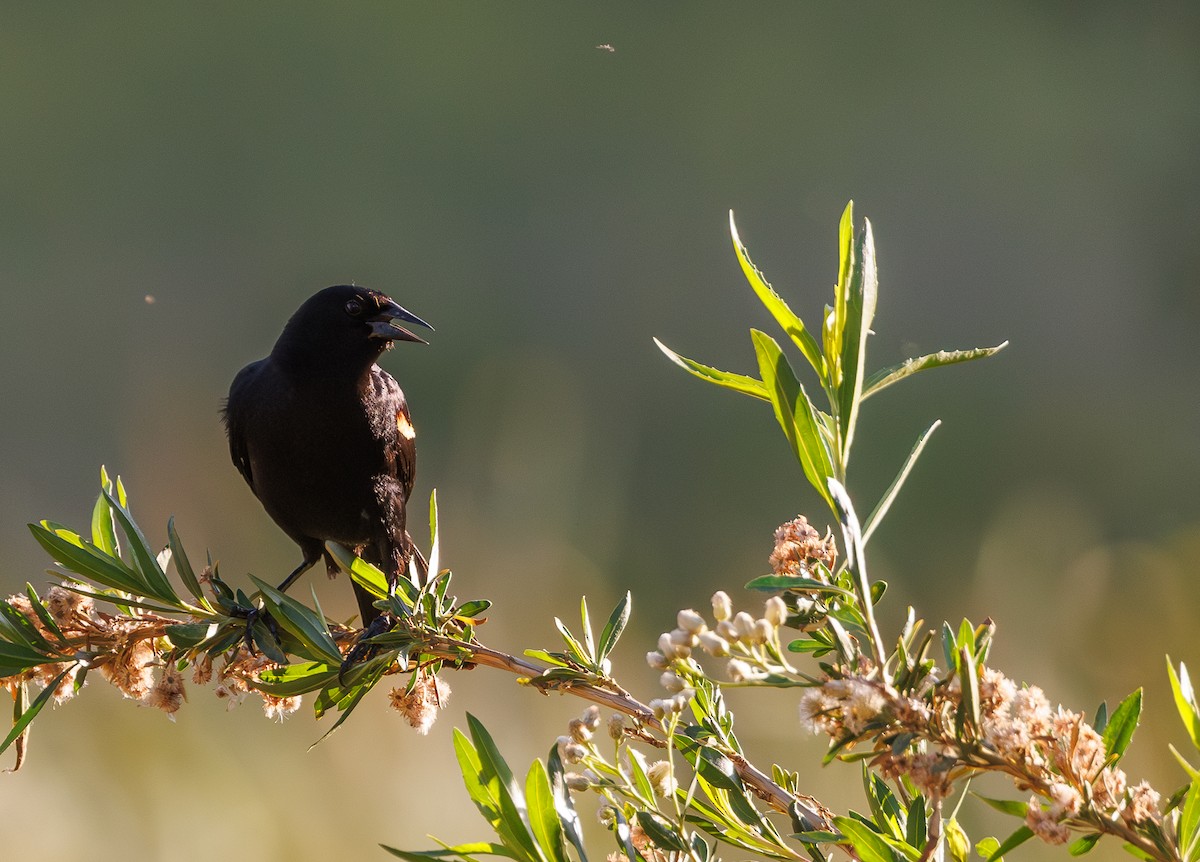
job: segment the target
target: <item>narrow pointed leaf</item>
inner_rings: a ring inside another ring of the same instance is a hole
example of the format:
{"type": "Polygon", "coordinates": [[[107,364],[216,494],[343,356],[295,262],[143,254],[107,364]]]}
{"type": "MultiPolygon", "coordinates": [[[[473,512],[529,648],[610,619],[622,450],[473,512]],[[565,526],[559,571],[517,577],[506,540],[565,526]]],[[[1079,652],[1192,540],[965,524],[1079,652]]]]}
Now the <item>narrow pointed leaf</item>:
{"type": "Polygon", "coordinates": [[[554,797],[546,769],[540,760],[534,760],[526,776],[525,790],[531,831],[538,845],[551,862],[569,862],[566,849],[566,839],[557,814],[554,797]]]}
{"type": "Polygon", "coordinates": [[[869,220],[865,220],[864,228],[855,242],[850,275],[846,288],[845,317],[841,356],[843,378],[838,393],[839,406],[838,415],[841,425],[843,465],[847,464],[855,430],[863,386],[867,340],[875,311],[878,285],[872,229],[869,220]]]}
{"type": "Polygon", "coordinates": [[[0,754],[25,734],[28,726],[52,697],[58,686],[71,670],[68,668],[51,681],[32,703],[15,722],[10,732],[0,745],[0,754]]]}
{"type": "Polygon", "coordinates": [[[26,582],[26,595],[43,626],[60,641],[66,638],[32,585],[26,582]]]}
{"type": "Polygon", "coordinates": [[[1009,342],[1005,341],[993,347],[950,351],[942,351],[906,360],[901,363],[881,370],[873,374],[863,385],[862,401],[903,379],[923,370],[980,359],[994,355],[1006,347],[1009,342]]]}
{"type": "Polygon", "coordinates": [[[851,817],[839,816],[834,818],[834,825],[846,838],[856,851],[861,862],[900,862],[899,858],[882,836],[860,821],[851,817]]]}
{"type": "Polygon", "coordinates": [[[1117,706],[1102,733],[1106,751],[1109,757],[1120,757],[1128,748],[1139,722],[1143,696],[1142,688],[1138,688],[1117,706]]]}
{"type": "Polygon", "coordinates": [[[140,528],[133,519],[131,513],[114,499],[106,490],[105,495],[130,544],[130,552],[135,565],[150,591],[147,596],[171,604],[178,605],[182,604],[157,560],[140,528]]]}
{"type": "Polygon", "coordinates": [[[429,577],[437,577],[440,571],[440,554],[438,510],[436,488],[431,493],[429,507],[430,535],[430,552],[428,562],[429,577]]]}
{"type": "Polygon", "coordinates": [[[829,505],[833,506],[826,483],[834,474],[831,455],[819,430],[814,407],[780,348],[770,337],[759,331],[753,329],[751,333],[763,380],[770,392],[777,419],[808,480],[829,505]]]}
{"type": "Polygon", "coordinates": [[[1027,826],[1021,826],[1016,830],[988,856],[986,862],[995,862],[1009,852],[1032,838],[1034,834],[1027,826]]]}
{"type": "Polygon", "coordinates": [[[1174,701],[1178,712],[1192,742],[1196,748],[1200,750],[1200,713],[1198,709],[1186,666],[1181,662],[1178,676],[1168,655],[1167,660],[1167,668],[1174,701]]]}
{"type": "Polygon", "coordinates": [[[380,844],[380,847],[394,856],[413,862],[426,862],[450,858],[458,858],[470,861],[476,856],[498,856],[514,859],[520,859],[517,855],[502,844],[483,842],[474,842],[452,846],[442,850],[430,851],[406,851],[380,844]]]}
{"type": "Polygon", "coordinates": [[[531,859],[546,859],[531,834],[525,797],[508,765],[496,747],[493,739],[480,721],[468,712],[468,727],[481,765],[479,775],[480,779],[494,796],[498,813],[503,825],[503,835],[515,846],[526,852],[531,859]]]}
{"type": "Polygon", "coordinates": [[[44,521],[41,525],[35,524],[28,525],[35,538],[54,560],[70,571],[96,581],[107,587],[143,595],[147,591],[146,586],[137,573],[130,569],[119,559],[108,556],[89,543],[83,541],[78,535],[44,521]]]}
{"type": "Polygon", "coordinates": [[[584,845],[581,820],[575,808],[565,781],[565,772],[556,743],[551,747],[547,759],[547,769],[559,821],[564,833],[578,854],[580,862],[589,862],[584,845]]]}
{"type": "Polygon", "coordinates": [[[612,612],[602,631],[600,638],[597,658],[600,663],[609,655],[617,643],[627,624],[631,613],[631,594],[628,590],[612,612]]]}
{"type": "Polygon", "coordinates": [[[908,456],[902,468],[875,507],[868,518],[863,533],[864,546],[883,519],[914,466],[930,437],[941,426],[941,420],[936,420],[918,439],[908,456]]]}
{"type": "Polygon", "coordinates": [[[676,353],[655,338],[654,342],[665,355],[673,362],[696,377],[737,392],[768,401],[770,398],[762,381],[749,376],[723,371],[707,366],[676,353]]]}
{"type": "Polygon", "coordinates": [[[271,614],[281,626],[310,649],[332,664],[340,664],[343,657],[332,637],[324,620],[313,611],[260,579],[250,576],[262,595],[264,603],[271,614]]]}
{"type": "Polygon", "coordinates": [[[206,609],[211,609],[188,557],[187,556],[174,525],[174,516],[168,519],[168,542],[170,547],[175,568],[185,586],[194,598],[206,609]]]}
{"type": "Polygon", "coordinates": [[[838,234],[839,264],[834,296],[834,306],[827,307],[823,333],[823,344],[826,361],[830,368],[830,391],[840,391],[844,384],[845,370],[842,366],[843,342],[846,327],[849,286],[854,266],[853,217],[853,201],[849,201],[840,219],[838,234]]]}
{"type": "MultiPolygon", "coordinates": [[[[119,556],[119,546],[115,533],[112,509],[105,495],[101,493],[97,498],[96,503],[93,509],[91,526],[92,542],[99,550],[108,555],[114,557],[119,556]]],[[[112,487],[106,480],[106,476],[102,467],[102,487],[112,487]]]]}
{"type": "MultiPolygon", "coordinates": [[[[744,274],[759,299],[804,355],[824,385],[828,379],[826,365],[819,346],[800,319],[776,293],[751,261],[738,233],[732,210],[730,213],[730,229],[735,251],[744,274]]],[[[764,391],[769,391],[769,385],[764,391]]]]}

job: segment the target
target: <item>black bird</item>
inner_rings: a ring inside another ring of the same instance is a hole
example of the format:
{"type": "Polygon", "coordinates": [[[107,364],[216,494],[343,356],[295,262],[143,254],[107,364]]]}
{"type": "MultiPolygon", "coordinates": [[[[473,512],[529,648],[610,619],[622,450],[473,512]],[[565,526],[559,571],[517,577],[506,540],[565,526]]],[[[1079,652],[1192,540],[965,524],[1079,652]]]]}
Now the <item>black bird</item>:
{"type": "MultiPolygon", "coordinates": [[[[406,508],[415,477],[415,435],[405,397],[396,380],[375,363],[394,341],[426,342],[399,325],[397,320],[433,328],[377,290],[339,284],[320,291],[304,302],[288,321],[269,356],[246,366],[234,378],[223,413],[233,462],[273,520],[302,549],[303,561],[279,586],[283,591],[324,556],[330,577],[338,570],[323,546],[330,539],[351,548],[382,568],[392,586],[406,573],[415,548],[406,530],[406,508]]],[[[364,627],[380,616],[371,595],[353,583],[364,627]]]]}

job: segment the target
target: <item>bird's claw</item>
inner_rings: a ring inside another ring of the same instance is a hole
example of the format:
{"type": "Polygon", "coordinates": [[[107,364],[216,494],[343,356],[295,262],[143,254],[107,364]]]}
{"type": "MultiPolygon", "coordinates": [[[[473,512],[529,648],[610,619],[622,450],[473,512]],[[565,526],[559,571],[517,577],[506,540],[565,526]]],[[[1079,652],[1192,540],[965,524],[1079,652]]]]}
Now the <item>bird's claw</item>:
{"type": "Polygon", "coordinates": [[[254,627],[257,622],[265,625],[272,639],[278,644],[279,639],[278,626],[275,620],[268,611],[256,606],[234,605],[230,610],[230,616],[245,620],[243,640],[247,652],[253,654],[255,650],[254,627]]]}
{"type": "Polygon", "coordinates": [[[352,666],[367,658],[377,649],[376,645],[369,643],[370,639],[387,631],[392,624],[392,620],[386,613],[376,617],[364,628],[355,645],[347,654],[339,668],[338,675],[339,684],[345,686],[345,675],[352,666]]]}

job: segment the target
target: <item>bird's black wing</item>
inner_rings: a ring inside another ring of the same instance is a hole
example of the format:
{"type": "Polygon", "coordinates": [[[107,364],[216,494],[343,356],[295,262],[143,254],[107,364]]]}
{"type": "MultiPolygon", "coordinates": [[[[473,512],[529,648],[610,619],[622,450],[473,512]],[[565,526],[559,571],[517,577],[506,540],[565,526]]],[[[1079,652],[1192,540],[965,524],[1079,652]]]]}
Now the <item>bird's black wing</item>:
{"type": "Polygon", "coordinates": [[[253,491],[254,483],[245,434],[245,426],[246,412],[253,407],[250,391],[265,359],[246,365],[238,374],[233,381],[223,412],[223,416],[228,438],[231,459],[236,467],[253,491]]]}

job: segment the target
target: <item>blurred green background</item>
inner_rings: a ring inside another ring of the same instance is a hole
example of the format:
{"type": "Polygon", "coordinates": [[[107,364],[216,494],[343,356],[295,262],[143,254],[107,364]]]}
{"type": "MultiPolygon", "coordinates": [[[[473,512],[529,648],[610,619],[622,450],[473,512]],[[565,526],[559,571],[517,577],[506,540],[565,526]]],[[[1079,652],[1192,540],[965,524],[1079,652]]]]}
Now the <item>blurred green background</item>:
{"type": "MultiPolygon", "coordinates": [[[[1000,623],[996,664],[1079,710],[1147,684],[1147,714],[1128,767],[1168,791],[1183,780],[1164,746],[1185,741],[1169,706],[1162,654],[1199,664],[1196,575],[1200,568],[1198,333],[1200,318],[1200,8],[1192,4],[374,4],[6,4],[0,28],[0,404],[2,589],[45,583],[45,559],[24,524],[43,517],[86,525],[101,463],[123,475],[142,526],[158,542],[172,513],[194,555],[210,547],[229,579],[282,577],[299,559],[230,466],[217,412],[234,372],[268,351],[289,313],[316,288],[349,280],[384,290],[437,327],[430,347],[401,346],[382,360],[407,390],[420,436],[419,498],[438,487],[445,545],[459,595],[496,601],[484,640],[510,650],[554,644],[551,616],[573,617],[581,593],[603,614],[627,587],[635,590],[634,626],[616,657],[642,697],[657,696],[641,657],[682,606],[703,608],[716,587],[757,608],[740,584],[765,570],[774,526],[802,511],[826,522],[764,405],[707,387],[667,363],[650,338],[724,369],[753,371],[747,327],[774,328],[741,277],[726,234],[729,207],[755,260],[800,314],[815,322],[836,275],[836,222],[847,198],[874,223],[882,280],[871,368],[931,350],[1013,342],[997,359],[924,375],[871,401],[863,415],[850,486],[868,510],[924,426],[945,420],[872,548],[873,573],[893,583],[884,622],[894,624],[910,601],[931,621],[991,615],[1000,623]]],[[[279,727],[249,702],[234,712],[200,689],[173,724],[95,681],[81,699],[38,719],[28,767],[0,781],[4,858],[383,858],[376,841],[414,848],[487,836],[456,777],[449,732],[468,708],[485,720],[515,764],[543,754],[582,703],[538,696],[483,670],[453,675],[450,708],[427,740],[413,734],[376,694],[335,737],[306,753],[323,729],[306,709],[279,727]]],[[[855,768],[818,770],[819,741],[802,739],[789,693],[736,698],[751,757],[808,771],[812,792],[838,807],[858,803],[855,768]]],[[[331,614],[352,613],[349,586],[311,576],[331,614]]],[[[1012,828],[972,810],[969,830],[1012,828]]]]}

